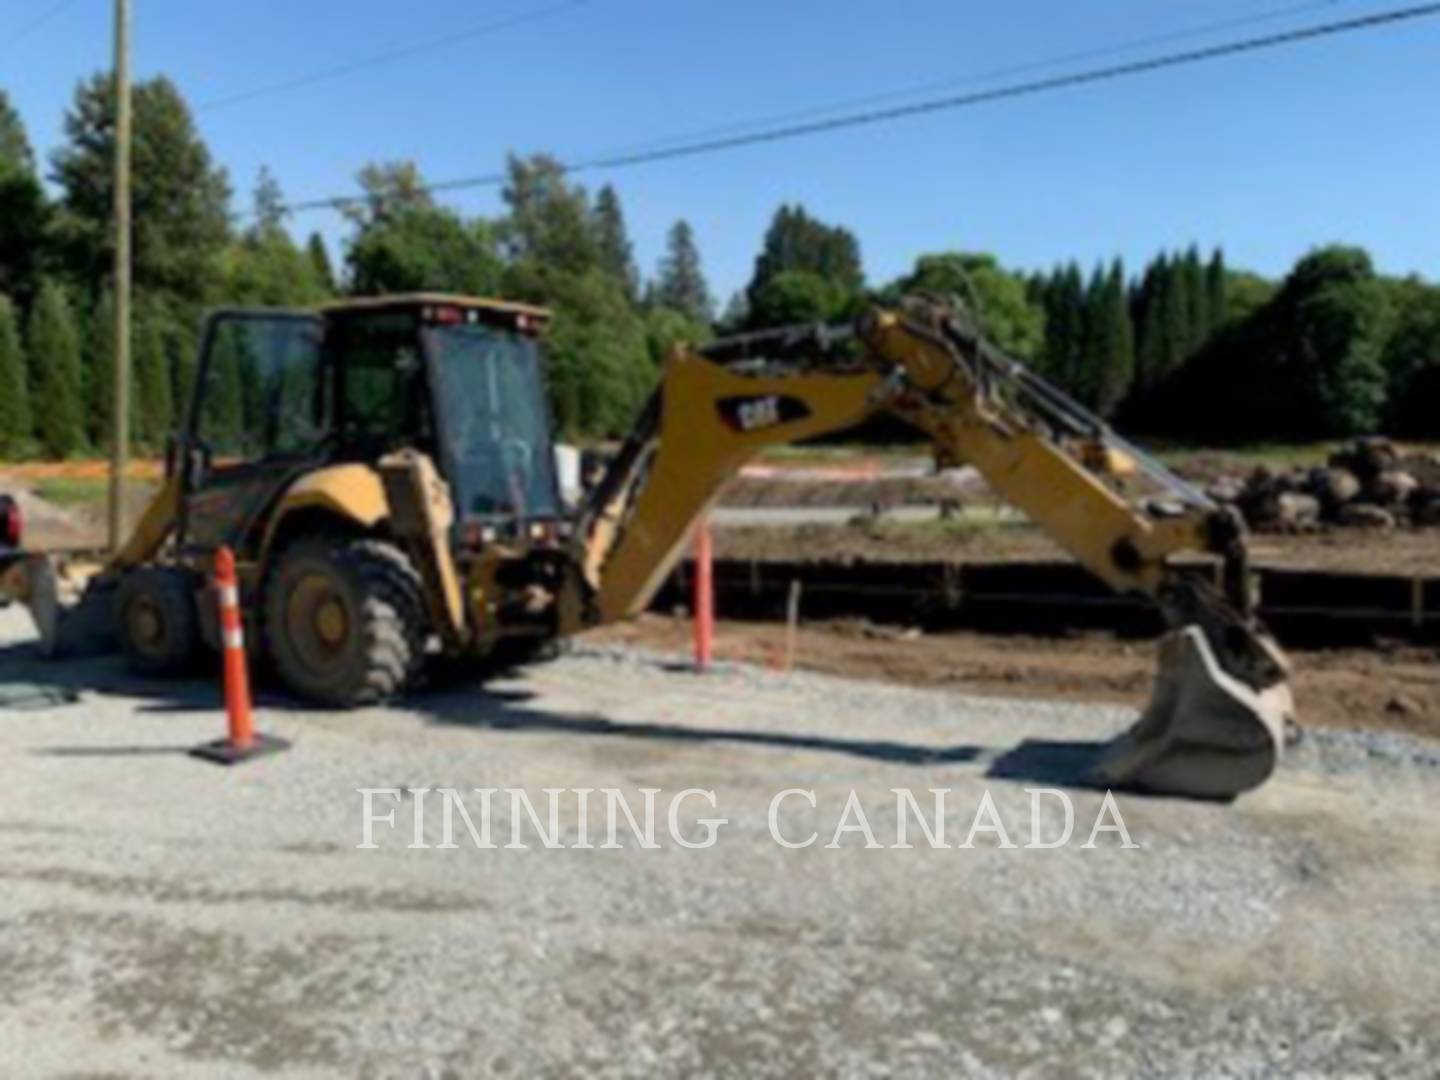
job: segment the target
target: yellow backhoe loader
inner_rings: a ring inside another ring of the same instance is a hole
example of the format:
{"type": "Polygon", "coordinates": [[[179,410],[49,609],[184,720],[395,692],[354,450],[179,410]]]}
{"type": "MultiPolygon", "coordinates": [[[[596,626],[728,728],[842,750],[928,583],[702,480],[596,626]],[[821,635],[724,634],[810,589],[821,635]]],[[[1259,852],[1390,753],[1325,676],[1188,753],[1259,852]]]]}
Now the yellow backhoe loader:
{"type": "Polygon", "coordinates": [[[1119,591],[1151,597],[1173,628],[1162,642],[1155,697],[1138,724],[1108,747],[1095,779],[1108,784],[1197,797],[1230,797],[1264,782],[1278,763],[1292,711],[1286,662],[1252,615],[1242,524],[1052,387],[981,340],[961,307],[920,296],[868,311],[849,329],[802,328],[734,338],[673,354],[627,442],[575,511],[562,505],[542,381],[541,341],[548,313],[528,306],[439,295],[412,295],[343,302],[315,312],[223,310],[207,319],[193,401],[167,456],[166,480],[126,545],[99,567],[18,552],[0,559],[0,592],[29,604],[46,647],[59,654],[114,638],[137,670],[157,674],[185,667],[217,635],[206,577],[221,544],[236,551],[254,646],[297,696],[339,708],[375,702],[403,692],[431,655],[506,666],[539,656],[559,638],[643,612],[680,558],[695,523],[741,466],[768,447],[841,431],[880,415],[898,418],[930,439],[940,465],[967,463],[1097,576],[1119,591]],[[1175,565],[1188,552],[1215,557],[1218,586],[1175,565]]]}

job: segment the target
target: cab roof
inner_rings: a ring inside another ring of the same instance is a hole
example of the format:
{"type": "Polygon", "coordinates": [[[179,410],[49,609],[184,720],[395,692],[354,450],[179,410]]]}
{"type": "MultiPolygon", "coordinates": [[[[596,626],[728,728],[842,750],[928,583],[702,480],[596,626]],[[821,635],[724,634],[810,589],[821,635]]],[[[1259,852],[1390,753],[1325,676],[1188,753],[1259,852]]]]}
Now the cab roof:
{"type": "Polygon", "coordinates": [[[551,316],[549,309],[522,303],[452,294],[420,292],[346,299],[323,305],[318,310],[323,316],[340,315],[356,312],[411,308],[453,308],[506,317],[524,316],[542,323],[547,322],[551,316]]]}

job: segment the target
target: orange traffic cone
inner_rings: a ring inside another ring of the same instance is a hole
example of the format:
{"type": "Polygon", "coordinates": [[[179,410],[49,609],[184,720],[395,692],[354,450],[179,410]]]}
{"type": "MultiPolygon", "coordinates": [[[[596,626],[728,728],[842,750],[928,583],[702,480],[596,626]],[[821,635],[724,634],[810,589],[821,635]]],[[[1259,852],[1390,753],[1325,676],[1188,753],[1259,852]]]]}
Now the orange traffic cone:
{"type": "Polygon", "coordinates": [[[284,740],[254,733],[243,627],[234,554],[227,546],[216,551],[214,582],[218,595],[224,671],[224,685],[229,734],[226,738],[202,745],[191,750],[192,755],[218,764],[231,765],[256,757],[288,749],[290,744],[284,740]]]}

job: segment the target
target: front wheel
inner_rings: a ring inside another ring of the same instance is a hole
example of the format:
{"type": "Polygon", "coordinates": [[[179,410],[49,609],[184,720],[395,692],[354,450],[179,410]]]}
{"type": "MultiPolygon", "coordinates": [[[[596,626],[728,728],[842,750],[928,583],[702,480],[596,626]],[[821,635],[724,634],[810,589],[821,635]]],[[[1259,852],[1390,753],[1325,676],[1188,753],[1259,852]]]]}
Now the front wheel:
{"type": "Polygon", "coordinates": [[[282,681],[300,697],[327,706],[345,708],[374,704],[399,695],[411,682],[422,663],[429,624],[420,576],[403,552],[393,544],[378,540],[333,537],[302,540],[281,554],[264,592],[264,628],[268,652],[282,681]]]}

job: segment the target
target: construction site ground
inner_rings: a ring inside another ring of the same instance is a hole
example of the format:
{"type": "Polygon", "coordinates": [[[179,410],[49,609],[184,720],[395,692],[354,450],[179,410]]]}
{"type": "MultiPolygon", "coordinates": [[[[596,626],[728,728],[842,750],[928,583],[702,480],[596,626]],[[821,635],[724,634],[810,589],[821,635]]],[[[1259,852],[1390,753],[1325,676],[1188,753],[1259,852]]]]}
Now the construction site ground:
{"type": "Polygon", "coordinates": [[[181,683],[136,680],[113,658],[56,664],[37,658],[21,612],[0,611],[0,682],[79,696],[30,711],[0,710],[0,1046],[7,1076],[440,1077],[482,1075],[717,1076],[876,1075],[1431,1075],[1440,1050],[1440,832],[1433,806],[1440,765],[1434,743],[1378,732],[1318,732],[1294,751],[1270,785],[1230,806],[1119,795],[1133,850],[1111,831],[1085,847],[1104,797],[1080,783],[1092,747],[1134,718],[1129,708],[1006,697],[728,665],[701,676],[666,654],[590,641],[557,661],[487,686],[425,691],[398,705],[342,714],[305,710],[264,691],[257,714],[261,730],[293,740],[292,750],[227,771],[185,755],[221,729],[220,690],[211,672],[181,683]],[[522,814],[522,848],[509,849],[513,807],[497,799],[493,849],[481,850],[458,823],[456,849],[443,851],[439,788],[458,788],[478,820],[476,788],[523,789],[544,815],[544,789],[617,789],[644,819],[642,789],[658,789],[658,848],[642,849],[621,818],[618,846],[581,849],[574,804],[561,800],[560,848],[547,850],[522,814]],[[376,850],[362,850],[362,788],[430,789],[420,843],[413,849],[416,794],[391,803],[396,824],[375,827],[376,850]],[[897,847],[897,789],[911,791],[932,827],[934,789],[947,790],[939,848],[909,815],[907,847],[897,847]],[[711,849],[685,849],[667,829],[669,800],[690,787],[715,791],[716,805],[680,803],[676,835],[701,843],[704,818],[726,819],[711,849]],[[1043,799],[1033,835],[1030,787],[1069,791],[1078,835],[1055,850],[1025,849],[1064,830],[1061,803],[1043,799]],[[1014,849],[983,831],[962,849],[987,793],[1014,849]],[[835,836],[852,793],[878,847],[857,830],[835,836]]]}

